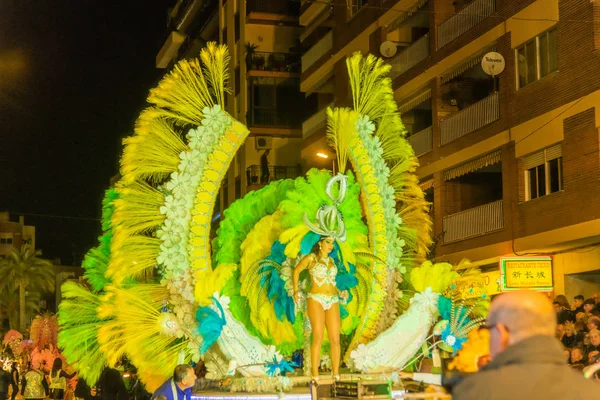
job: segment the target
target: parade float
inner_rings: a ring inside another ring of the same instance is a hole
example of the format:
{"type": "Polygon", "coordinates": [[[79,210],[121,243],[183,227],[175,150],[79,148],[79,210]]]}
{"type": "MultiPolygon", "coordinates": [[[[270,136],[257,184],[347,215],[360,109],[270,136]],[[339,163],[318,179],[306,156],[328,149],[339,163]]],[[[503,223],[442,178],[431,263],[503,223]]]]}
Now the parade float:
{"type": "Polygon", "coordinates": [[[331,364],[330,344],[326,339],[321,349],[311,350],[311,328],[306,306],[310,281],[304,272],[296,283],[294,269],[325,238],[331,241],[331,266],[323,275],[343,296],[321,300],[324,311],[333,304],[339,307],[342,379],[349,374],[396,380],[398,371],[412,368],[422,359],[440,351],[451,354],[459,350],[488,308],[485,295],[465,300],[465,293],[480,285],[477,271],[466,264],[459,266],[427,261],[431,224],[427,204],[414,172],[419,164],[409,143],[394,100],[388,65],[374,56],[355,54],[347,60],[354,107],[327,109],[328,139],[337,157],[338,172],[311,169],[303,177],[275,181],[235,201],[224,211],[214,238],[210,235],[217,196],[237,151],[251,132],[224,110],[230,56],[225,46],[208,43],[198,59],[180,61],[149,94],[147,108],[139,115],[133,136],[125,139],[119,182],[105,193],[100,244],[86,255],[83,264],[89,288],[70,281],[62,286],[63,299],[59,312],[59,344],[67,360],[93,386],[104,368],[127,356],[151,391],[170,377],[176,364],[203,361],[212,380],[230,376],[232,391],[261,392],[286,392],[317,377],[310,371],[311,357],[318,356],[320,366],[331,364]]]}

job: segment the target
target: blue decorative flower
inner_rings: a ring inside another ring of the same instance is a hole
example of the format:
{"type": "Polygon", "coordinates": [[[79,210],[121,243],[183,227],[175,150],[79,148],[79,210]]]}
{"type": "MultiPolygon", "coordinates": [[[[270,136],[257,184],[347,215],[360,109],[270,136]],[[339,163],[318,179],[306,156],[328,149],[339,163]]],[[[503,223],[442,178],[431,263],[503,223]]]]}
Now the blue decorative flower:
{"type": "Polygon", "coordinates": [[[443,350],[448,351],[449,346],[454,354],[461,349],[463,344],[468,339],[465,337],[459,337],[454,335],[451,328],[451,324],[447,324],[445,328],[442,331],[441,337],[443,341],[447,346],[440,346],[443,350]]]}

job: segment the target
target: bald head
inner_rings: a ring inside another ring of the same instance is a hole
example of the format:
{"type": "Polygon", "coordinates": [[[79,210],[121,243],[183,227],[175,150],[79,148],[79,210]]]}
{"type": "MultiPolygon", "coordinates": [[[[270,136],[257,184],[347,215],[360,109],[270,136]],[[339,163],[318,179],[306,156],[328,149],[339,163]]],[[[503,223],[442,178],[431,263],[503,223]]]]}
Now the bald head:
{"type": "Polygon", "coordinates": [[[501,323],[506,326],[510,333],[511,337],[513,343],[535,335],[541,335],[554,336],[556,324],[556,314],[551,302],[546,296],[540,293],[532,291],[518,291],[501,294],[493,301],[489,312],[488,321],[489,325],[501,323]]]}

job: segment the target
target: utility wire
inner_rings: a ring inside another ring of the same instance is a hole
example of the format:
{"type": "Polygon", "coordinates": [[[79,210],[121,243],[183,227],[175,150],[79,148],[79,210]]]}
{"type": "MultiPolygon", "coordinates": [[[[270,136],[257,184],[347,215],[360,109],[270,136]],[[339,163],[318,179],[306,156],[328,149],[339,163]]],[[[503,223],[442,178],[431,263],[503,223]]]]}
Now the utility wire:
{"type": "Polygon", "coordinates": [[[18,215],[26,216],[41,217],[48,218],[63,219],[76,220],[89,221],[93,221],[97,222],[102,220],[100,218],[82,217],[69,216],[49,214],[33,213],[23,213],[19,212],[9,211],[11,214],[18,215]]]}

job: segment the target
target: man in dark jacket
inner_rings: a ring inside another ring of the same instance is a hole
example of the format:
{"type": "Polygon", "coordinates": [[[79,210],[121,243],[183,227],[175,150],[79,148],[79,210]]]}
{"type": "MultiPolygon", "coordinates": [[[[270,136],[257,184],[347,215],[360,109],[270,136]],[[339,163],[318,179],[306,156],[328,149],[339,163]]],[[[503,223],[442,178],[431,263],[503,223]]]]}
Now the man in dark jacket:
{"type": "Polygon", "coordinates": [[[556,322],[555,312],[549,300],[540,293],[530,291],[505,293],[499,296],[493,301],[488,318],[488,328],[490,332],[490,354],[493,360],[479,372],[459,383],[453,390],[453,400],[483,400],[508,399],[512,400],[569,398],[583,400],[599,398],[600,385],[582,376],[568,367],[559,341],[554,337],[556,322]]]}
{"type": "Polygon", "coordinates": [[[8,391],[9,387],[11,384],[11,377],[10,373],[4,370],[3,366],[3,361],[0,361],[0,400],[6,400],[7,398],[8,391]]]}

